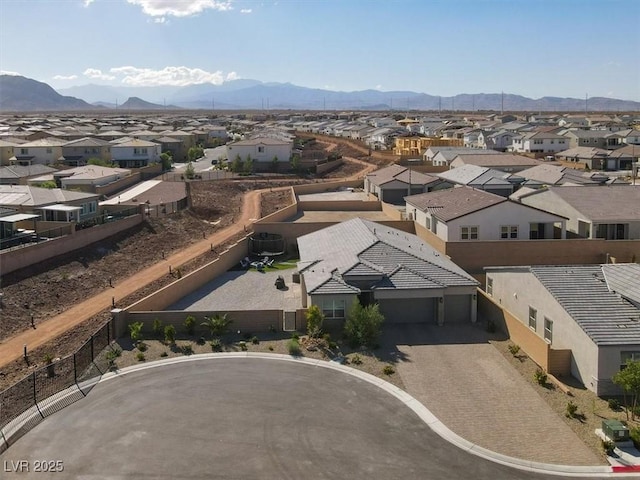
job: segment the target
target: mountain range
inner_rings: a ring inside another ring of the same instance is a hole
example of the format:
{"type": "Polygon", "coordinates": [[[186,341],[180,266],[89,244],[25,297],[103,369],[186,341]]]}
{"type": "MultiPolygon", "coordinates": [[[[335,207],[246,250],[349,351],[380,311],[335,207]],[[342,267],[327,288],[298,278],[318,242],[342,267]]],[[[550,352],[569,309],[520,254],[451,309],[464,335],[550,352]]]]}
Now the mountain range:
{"type": "Polygon", "coordinates": [[[390,91],[368,90],[345,92],[308,88],[286,83],[268,83],[247,79],[229,81],[220,85],[202,84],[181,87],[169,86],[147,87],[122,87],[91,84],[55,90],[45,83],[19,76],[0,75],[0,111],[103,110],[113,108],[132,110],[153,110],[181,108],[215,110],[232,110],[247,109],[270,110],[387,110],[399,111],[418,110],[468,111],[485,110],[502,111],[640,111],[640,102],[598,97],[583,99],[556,97],[533,99],[518,95],[495,93],[461,94],[451,97],[441,97],[410,91],[390,91]],[[120,99],[129,99],[121,104],[120,99]]]}

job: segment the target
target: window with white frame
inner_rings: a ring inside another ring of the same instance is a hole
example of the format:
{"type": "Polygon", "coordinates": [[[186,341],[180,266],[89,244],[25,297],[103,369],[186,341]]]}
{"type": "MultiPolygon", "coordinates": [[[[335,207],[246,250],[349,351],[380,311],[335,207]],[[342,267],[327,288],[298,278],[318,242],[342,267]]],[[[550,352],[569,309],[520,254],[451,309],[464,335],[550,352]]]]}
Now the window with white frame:
{"type": "Polygon", "coordinates": [[[544,337],[547,342],[552,343],[553,337],[553,321],[546,317],[544,319],[544,337]]]}
{"type": "Polygon", "coordinates": [[[518,237],[518,226],[501,226],[501,239],[517,239],[518,237]]]}
{"type": "Polygon", "coordinates": [[[461,229],[461,237],[460,235],[461,240],[477,240],[478,238],[478,226],[462,226],[461,229]]]}
{"type": "Polygon", "coordinates": [[[486,292],[489,296],[493,296],[493,280],[491,277],[487,277],[486,282],[486,292]]]}
{"type": "Polygon", "coordinates": [[[264,146],[258,146],[258,152],[260,153],[264,153],[265,149],[264,146]]]}
{"type": "Polygon", "coordinates": [[[529,327],[535,331],[537,326],[537,311],[534,307],[529,307],[529,327]]]}
{"type": "Polygon", "coordinates": [[[322,311],[325,318],[330,319],[338,319],[345,318],[345,300],[335,299],[324,299],[322,302],[322,311]]]}

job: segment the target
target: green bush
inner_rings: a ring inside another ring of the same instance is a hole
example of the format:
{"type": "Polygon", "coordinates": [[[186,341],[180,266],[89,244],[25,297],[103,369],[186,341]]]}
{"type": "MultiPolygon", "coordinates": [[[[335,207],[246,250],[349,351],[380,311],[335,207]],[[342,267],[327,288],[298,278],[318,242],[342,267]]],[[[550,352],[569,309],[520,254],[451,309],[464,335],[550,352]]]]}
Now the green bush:
{"type": "Polygon", "coordinates": [[[508,346],[509,351],[514,357],[517,356],[520,351],[520,346],[518,345],[513,344],[508,346]]]}
{"type": "Polygon", "coordinates": [[[602,439],[601,442],[602,447],[606,455],[611,455],[614,453],[615,447],[615,442],[608,440],[602,439]]]}
{"type": "Polygon", "coordinates": [[[297,332],[293,332],[291,335],[291,337],[292,339],[299,340],[300,337],[298,333],[297,332]]]}
{"type": "Polygon", "coordinates": [[[301,354],[301,349],[299,341],[295,338],[291,338],[287,343],[287,348],[290,355],[295,356],[300,356],[301,354]]]}
{"type": "Polygon", "coordinates": [[[173,325],[169,325],[165,326],[164,331],[165,343],[172,344],[176,343],[175,342],[175,327],[173,325]]]}
{"type": "Polygon", "coordinates": [[[389,376],[395,373],[395,370],[393,366],[391,365],[385,365],[383,369],[383,373],[386,375],[390,375],[389,376]]]}
{"type": "Polygon", "coordinates": [[[195,327],[196,321],[195,317],[194,317],[190,315],[185,318],[184,323],[185,330],[188,335],[194,335],[195,331],[195,327]]]}
{"type": "Polygon", "coordinates": [[[193,348],[194,347],[190,344],[185,344],[180,347],[180,350],[183,355],[191,355],[194,353],[193,348]]]}
{"type": "Polygon", "coordinates": [[[615,411],[619,411],[621,408],[621,406],[619,400],[615,398],[611,398],[606,402],[608,402],[608,406],[611,410],[615,411]]]}
{"type": "Polygon", "coordinates": [[[380,328],[384,320],[384,316],[380,313],[378,304],[374,304],[363,307],[357,299],[353,304],[348,314],[344,329],[345,335],[347,339],[352,347],[365,346],[371,346],[375,345],[380,332],[380,328]]]}
{"type": "Polygon", "coordinates": [[[222,342],[220,341],[221,340],[216,338],[212,340],[209,343],[211,347],[213,352],[218,352],[222,351],[222,342]]]}
{"type": "Polygon", "coordinates": [[[566,406],[566,410],[565,415],[569,418],[575,418],[577,414],[578,407],[574,402],[570,400],[567,404],[566,406]]]}
{"type": "Polygon", "coordinates": [[[534,374],[534,379],[539,385],[544,386],[547,384],[548,375],[541,369],[537,369],[535,373],[534,374]]]}
{"type": "Polygon", "coordinates": [[[136,359],[140,362],[145,361],[145,356],[143,352],[138,352],[136,356],[136,359]]]}
{"type": "Polygon", "coordinates": [[[136,342],[142,339],[142,335],[141,335],[143,324],[143,322],[135,322],[128,325],[129,330],[131,339],[135,342],[136,342]]]}
{"type": "Polygon", "coordinates": [[[238,343],[239,348],[240,346],[241,351],[247,351],[248,348],[246,343],[245,341],[241,341],[239,342],[238,343]]]}
{"type": "Polygon", "coordinates": [[[635,427],[637,428],[630,428],[630,438],[632,441],[636,449],[640,449],[640,427],[635,427]]]}
{"type": "Polygon", "coordinates": [[[257,345],[261,342],[260,341],[257,336],[253,336],[251,339],[251,343],[255,345],[257,345]]]}
{"type": "Polygon", "coordinates": [[[146,351],[148,347],[147,344],[141,341],[137,343],[137,349],[142,352],[144,352],[146,351]]]}
{"type": "Polygon", "coordinates": [[[322,333],[322,328],[324,320],[324,315],[320,309],[317,305],[311,305],[307,310],[305,314],[306,319],[307,323],[307,335],[312,338],[318,338],[322,333]]]}
{"type": "Polygon", "coordinates": [[[204,317],[205,321],[200,324],[204,327],[210,332],[211,337],[220,336],[224,334],[228,331],[228,327],[232,322],[226,314],[218,314],[208,317],[204,317]]]}

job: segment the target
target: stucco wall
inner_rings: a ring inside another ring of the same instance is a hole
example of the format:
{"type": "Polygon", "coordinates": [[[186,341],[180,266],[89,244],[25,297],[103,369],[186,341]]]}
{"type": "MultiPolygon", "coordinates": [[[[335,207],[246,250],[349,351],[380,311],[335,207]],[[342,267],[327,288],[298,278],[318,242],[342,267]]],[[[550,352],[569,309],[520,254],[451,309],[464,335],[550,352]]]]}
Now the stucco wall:
{"type": "Polygon", "coordinates": [[[298,201],[298,209],[302,211],[380,211],[382,207],[380,202],[376,201],[348,200],[328,201],[298,201]]]}

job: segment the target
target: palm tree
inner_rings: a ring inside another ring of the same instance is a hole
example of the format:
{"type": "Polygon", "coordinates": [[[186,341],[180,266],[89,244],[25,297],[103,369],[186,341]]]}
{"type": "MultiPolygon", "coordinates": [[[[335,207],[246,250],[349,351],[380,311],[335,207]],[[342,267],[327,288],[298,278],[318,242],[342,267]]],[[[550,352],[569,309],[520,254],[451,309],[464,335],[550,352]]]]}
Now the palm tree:
{"type": "Polygon", "coordinates": [[[228,319],[228,314],[216,314],[212,316],[205,316],[205,321],[200,324],[209,330],[211,337],[220,336],[227,332],[228,326],[232,323],[232,319],[228,319]]]}

